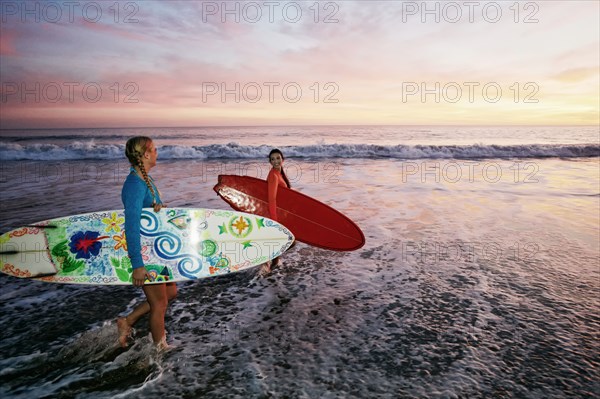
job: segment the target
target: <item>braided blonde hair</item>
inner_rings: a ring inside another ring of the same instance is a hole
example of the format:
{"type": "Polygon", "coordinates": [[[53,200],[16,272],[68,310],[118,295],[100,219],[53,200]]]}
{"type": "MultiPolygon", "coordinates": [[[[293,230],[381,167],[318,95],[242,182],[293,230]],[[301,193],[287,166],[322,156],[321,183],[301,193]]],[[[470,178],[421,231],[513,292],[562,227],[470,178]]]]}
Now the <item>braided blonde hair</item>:
{"type": "Polygon", "coordinates": [[[156,207],[156,195],[143,163],[143,156],[150,147],[153,140],[145,136],[137,136],[129,139],[126,143],[125,150],[125,154],[132,166],[138,166],[145,182],[150,191],[153,198],[153,206],[156,207]]]}

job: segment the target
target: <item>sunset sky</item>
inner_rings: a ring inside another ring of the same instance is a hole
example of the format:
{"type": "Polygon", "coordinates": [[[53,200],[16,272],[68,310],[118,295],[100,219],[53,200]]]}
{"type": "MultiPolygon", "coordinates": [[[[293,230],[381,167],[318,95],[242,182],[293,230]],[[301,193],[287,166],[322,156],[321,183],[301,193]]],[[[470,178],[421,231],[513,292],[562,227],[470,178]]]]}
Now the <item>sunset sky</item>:
{"type": "Polygon", "coordinates": [[[599,1],[475,2],[338,1],[334,2],[297,1],[217,2],[186,1],[74,2],[1,2],[0,47],[0,128],[110,127],[353,124],[426,124],[491,124],[572,125],[599,124],[600,94],[599,1]]]}

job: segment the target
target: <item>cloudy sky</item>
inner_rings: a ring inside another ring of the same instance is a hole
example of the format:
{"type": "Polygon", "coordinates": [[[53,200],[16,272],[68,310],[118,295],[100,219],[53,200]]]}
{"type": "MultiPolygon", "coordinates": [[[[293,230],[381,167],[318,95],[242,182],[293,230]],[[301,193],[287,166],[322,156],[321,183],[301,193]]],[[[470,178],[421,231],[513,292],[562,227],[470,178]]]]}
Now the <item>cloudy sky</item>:
{"type": "Polygon", "coordinates": [[[371,124],[479,125],[486,124],[578,125],[599,123],[600,91],[599,1],[414,2],[400,1],[258,1],[254,2],[192,1],[106,1],[86,2],[2,1],[1,5],[0,44],[0,128],[250,125],[371,124]]]}

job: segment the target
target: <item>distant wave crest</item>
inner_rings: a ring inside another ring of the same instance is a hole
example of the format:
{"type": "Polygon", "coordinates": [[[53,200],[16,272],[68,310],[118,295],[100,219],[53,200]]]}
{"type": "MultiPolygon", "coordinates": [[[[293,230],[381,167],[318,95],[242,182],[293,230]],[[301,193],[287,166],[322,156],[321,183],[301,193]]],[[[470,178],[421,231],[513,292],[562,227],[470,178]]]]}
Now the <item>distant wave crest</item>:
{"type": "MultiPolygon", "coordinates": [[[[287,157],[306,158],[356,158],[379,159],[385,158],[400,159],[446,159],[527,158],[549,158],[554,157],[567,158],[600,157],[600,144],[563,145],[547,144],[513,145],[398,145],[389,146],[368,144],[320,144],[315,145],[280,147],[287,157]]],[[[44,160],[49,161],[94,159],[103,160],[124,158],[124,146],[113,144],[97,144],[93,142],[79,141],[66,145],[24,143],[0,143],[0,160],[5,161],[28,160],[44,160]]],[[[271,147],[263,145],[259,146],[246,146],[235,143],[200,146],[167,145],[159,146],[159,158],[172,160],[183,159],[256,159],[266,157],[271,147]]]]}

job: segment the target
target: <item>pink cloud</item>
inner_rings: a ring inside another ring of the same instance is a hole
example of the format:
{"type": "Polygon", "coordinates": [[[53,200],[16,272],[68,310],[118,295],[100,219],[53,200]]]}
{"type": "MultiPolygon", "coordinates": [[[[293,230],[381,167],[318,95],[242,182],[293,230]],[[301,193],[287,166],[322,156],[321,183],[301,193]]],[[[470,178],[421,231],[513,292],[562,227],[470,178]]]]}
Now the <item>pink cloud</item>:
{"type": "Polygon", "coordinates": [[[82,19],[81,26],[86,29],[104,34],[108,34],[121,38],[140,41],[144,41],[148,40],[148,37],[144,35],[134,33],[124,29],[120,28],[120,26],[116,24],[106,24],[90,22],[82,19]]]}
{"type": "Polygon", "coordinates": [[[0,36],[0,55],[5,56],[16,56],[17,52],[14,45],[14,40],[16,36],[15,32],[8,31],[4,31],[0,36]]]}

